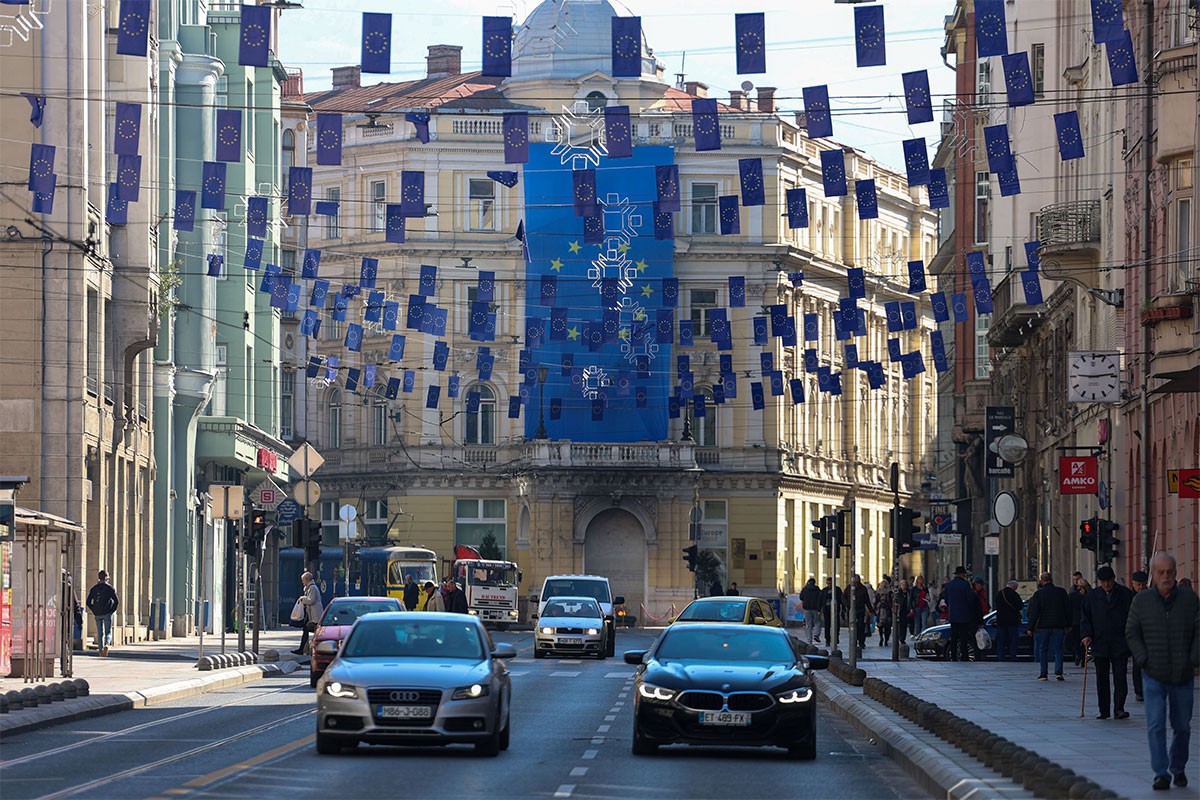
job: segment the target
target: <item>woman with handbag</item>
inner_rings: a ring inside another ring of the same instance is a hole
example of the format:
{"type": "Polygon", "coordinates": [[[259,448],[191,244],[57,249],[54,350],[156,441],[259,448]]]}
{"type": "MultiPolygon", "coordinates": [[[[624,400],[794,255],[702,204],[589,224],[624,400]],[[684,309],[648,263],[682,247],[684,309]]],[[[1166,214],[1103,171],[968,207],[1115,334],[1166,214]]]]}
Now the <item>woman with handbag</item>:
{"type": "Polygon", "coordinates": [[[316,630],[317,624],[323,614],[323,608],[320,591],[311,572],[305,571],[301,577],[303,592],[297,603],[303,604],[303,620],[302,637],[299,647],[291,652],[300,656],[306,653],[309,641],[309,634],[316,630]]]}

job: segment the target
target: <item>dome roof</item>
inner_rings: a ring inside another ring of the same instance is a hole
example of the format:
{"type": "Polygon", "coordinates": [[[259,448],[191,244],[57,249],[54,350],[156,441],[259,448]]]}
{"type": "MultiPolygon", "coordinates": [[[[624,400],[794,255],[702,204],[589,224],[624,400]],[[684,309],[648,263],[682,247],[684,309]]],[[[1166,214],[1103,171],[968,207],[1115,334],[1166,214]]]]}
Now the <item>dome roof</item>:
{"type": "MultiPolygon", "coordinates": [[[[597,71],[611,74],[611,19],[618,15],[608,0],[543,0],[530,14],[517,31],[513,53],[513,80],[544,79],[573,79],[597,71]]],[[[656,79],[655,64],[643,32],[642,79],[656,79]]]]}

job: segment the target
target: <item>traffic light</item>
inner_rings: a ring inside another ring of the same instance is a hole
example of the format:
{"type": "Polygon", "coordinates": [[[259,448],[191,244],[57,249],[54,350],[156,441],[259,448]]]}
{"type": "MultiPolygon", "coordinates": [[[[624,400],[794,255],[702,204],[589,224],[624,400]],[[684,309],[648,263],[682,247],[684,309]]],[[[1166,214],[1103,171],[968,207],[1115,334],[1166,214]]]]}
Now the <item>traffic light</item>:
{"type": "Polygon", "coordinates": [[[252,554],[259,551],[265,538],[266,532],[265,512],[257,510],[250,515],[250,523],[243,538],[243,546],[245,551],[252,554]]]}
{"type": "Polygon", "coordinates": [[[1081,547],[1087,550],[1093,551],[1097,551],[1098,543],[1096,518],[1084,520],[1080,524],[1080,537],[1079,542],[1081,547]]]}
{"type": "Polygon", "coordinates": [[[322,523],[318,520],[306,520],[308,528],[305,541],[306,555],[307,560],[312,561],[318,561],[320,558],[320,552],[322,541],[322,523]]]}
{"type": "Polygon", "coordinates": [[[697,567],[698,551],[698,545],[694,544],[682,549],[684,559],[687,563],[688,571],[695,572],[697,567]]]}
{"type": "Polygon", "coordinates": [[[914,509],[903,507],[895,508],[893,536],[895,540],[896,553],[901,555],[909,553],[916,549],[917,545],[916,535],[921,532],[921,513],[914,509]]]}
{"type": "Polygon", "coordinates": [[[829,536],[830,532],[828,527],[829,517],[822,517],[813,521],[811,524],[814,529],[813,538],[819,542],[822,547],[829,548],[829,536]]]}
{"type": "Polygon", "coordinates": [[[1107,519],[1097,519],[1098,545],[1098,560],[1105,563],[1110,562],[1120,555],[1117,550],[1120,541],[1115,537],[1115,532],[1120,528],[1119,524],[1107,519]]]}
{"type": "Polygon", "coordinates": [[[848,528],[848,521],[849,511],[839,509],[831,518],[832,527],[834,532],[834,541],[838,547],[847,547],[851,545],[848,528]]]}

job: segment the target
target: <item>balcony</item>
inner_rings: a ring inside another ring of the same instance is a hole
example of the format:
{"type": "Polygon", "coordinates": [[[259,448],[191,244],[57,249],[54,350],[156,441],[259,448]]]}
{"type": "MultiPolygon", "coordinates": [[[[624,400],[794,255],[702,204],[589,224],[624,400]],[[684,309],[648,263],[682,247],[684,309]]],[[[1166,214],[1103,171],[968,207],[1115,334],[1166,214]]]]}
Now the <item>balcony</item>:
{"type": "Polygon", "coordinates": [[[1196,120],[1197,60],[1197,47],[1194,42],[1186,45],[1158,51],[1154,59],[1154,75],[1157,86],[1158,123],[1157,144],[1155,156],[1159,163],[1168,163],[1174,159],[1192,153],[1195,147],[1194,133],[1196,120]]]}
{"type": "Polygon", "coordinates": [[[1043,316],[1042,311],[1039,307],[1026,305],[1024,292],[1020,273],[1015,271],[1006,275],[996,286],[993,291],[993,305],[994,309],[988,334],[988,343],[994,347],[1015,347],[1021,345],[1033,331],[1041,325],[1043,316]]]}
{"type": "Polygon", "coordinates": [[[1101,241],[1101,204],[1099,200],[1088,200],[1051,205],[1042,208],[1038,215],[1038,237],[1041,244],[1041,272],[1048,279],[1073,281],[1095,289],[1099,287],[1099,261],[1101,241]]]}

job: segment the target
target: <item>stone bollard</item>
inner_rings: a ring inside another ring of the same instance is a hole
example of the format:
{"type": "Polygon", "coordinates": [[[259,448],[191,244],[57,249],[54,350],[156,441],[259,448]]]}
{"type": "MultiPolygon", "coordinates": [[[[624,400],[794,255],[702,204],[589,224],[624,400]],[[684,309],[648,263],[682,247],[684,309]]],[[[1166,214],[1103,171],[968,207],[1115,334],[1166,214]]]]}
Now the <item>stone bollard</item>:
{"type": "Polygon", "coordinates": [[[90,687],[87,681],[82,678],[75,678],[74,681],[78,697],[85,697],[90,695],[90,687]]]}
{"type": "Polygon", "coordinates": [[[53,702],[61,702],[66,699],[62,685],[58,683],[53,683],[47,687],[49,691],[51,700],[53,702]]]}
{"type": "Polygon", "coordinates": [[[75,699],[79,696],[77,689],[73,680],[63,680],[60,685],[66,699],[75,699]]]}
{"type": "Polygon", "coordinates": [[[278,650],[274,649],[267,649],[261,654],[263,662],[268,663],[277,663],[280,659],[280,655],[278,650]]]}
{"type": "Polygon", "coordinates": [[[4,693],[8,703],[9,709],[13,711],[22,709],[24,707],[24,703],[19,691],[15,690],[11,690],[4,693]]]}
{"type": "Polygon", "coordinates": [[[39,704],[39,699],[36,692],[31,688],[27,687],[19,690],[24,708],[36,708],[39,704]]]}
{"type": "Polygon", "coordinates": [[[50,705],[53,701],[49,688],[44,684],[38,684],[33,688],[37,696],[39,705],[50,705]]]}
{"type": "Polygon", "coordinates": [[[1071,800],[1087,800],[1093,791],[1102,789],[1099,785],[1092,781],[1084,778],[1081,778],[1072,785],[1067,796],[1071,800]]]}
{"type": "Polygon", "coordinates": [[[10,712],[9,703],[8,698],[6,694],[0,694],[0,714],[5,714],[10,712]]]}

